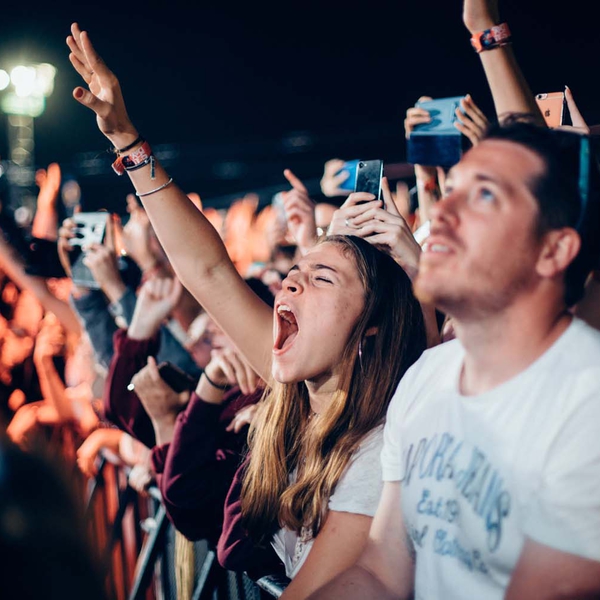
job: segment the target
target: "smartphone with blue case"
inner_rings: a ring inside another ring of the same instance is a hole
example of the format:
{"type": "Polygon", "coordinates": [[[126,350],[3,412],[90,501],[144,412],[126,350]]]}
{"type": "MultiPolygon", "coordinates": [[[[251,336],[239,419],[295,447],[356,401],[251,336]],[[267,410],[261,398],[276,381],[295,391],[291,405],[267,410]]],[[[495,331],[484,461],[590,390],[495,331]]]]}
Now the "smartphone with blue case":
{"type": "Polygon", "coordinates": [[[460,102],[464,95],[418,102],[416,106],[427,110],[430,114],[431,118],[430,122],[416,125],[407,141],[407,159],[408,163],[432,166],[451,167],[459,161],[464,150],[464,136],[456,129],[455,124],[458,119],[456,115],[456,108],[460,109],[460,102]]]}

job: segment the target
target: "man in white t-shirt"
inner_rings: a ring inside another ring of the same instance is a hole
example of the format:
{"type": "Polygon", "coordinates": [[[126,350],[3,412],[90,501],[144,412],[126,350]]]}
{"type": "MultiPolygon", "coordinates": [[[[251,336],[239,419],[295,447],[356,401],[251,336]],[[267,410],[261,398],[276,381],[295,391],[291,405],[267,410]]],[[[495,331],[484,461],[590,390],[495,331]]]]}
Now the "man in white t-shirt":
{"type": "Polygon", "coordinates": [[[431,232],[421,260],[415,290],[421,299],[431,301],[453,317],[457,339],[430,350],[406,373],[389,407],[382,458],[384,489],[367,548],[357,566],[317,593],[313,598],[416,598],[420,599],[555,598],[596,597],[600,592],[600,333],[573,317],[566,309],[581,297],[585,279],[598,255],[599,189],[599,175],[587,153],[589,140],[573,133],[555,132],[518,121],[493,131],[449,172],[444,199],[433,209],[431,232]]]}
{"type": "Polygon", "coordinates": [[[421,300],[431,302],[452,317],[457,339],[427,351],[405,375],[391,403],[385,428],[382,458],[384,489],[366,548],[358,563],[311,597],[355,599],[409,598],[426,599],[551,599],[600,597],[600,333],[572,316],[568,309],[582,297],[585,279],[600,257],[600,176],[587,138],[574,133],[553,131],[522,122],[505,123],[467,153],[448,173],[444,198],[432,209],[431,232],[422,256],[414,289],[421,300]]]}

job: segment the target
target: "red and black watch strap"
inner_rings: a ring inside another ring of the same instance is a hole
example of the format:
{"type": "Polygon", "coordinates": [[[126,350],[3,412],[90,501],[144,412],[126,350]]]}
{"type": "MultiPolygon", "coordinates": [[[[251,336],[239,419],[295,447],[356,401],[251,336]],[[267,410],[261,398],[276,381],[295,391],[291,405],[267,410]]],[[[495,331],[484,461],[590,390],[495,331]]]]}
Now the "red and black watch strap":
{"type": "Polygon", "coordinates": [[[511,43],[511,33],[507,23],[503,23],[486,30],[474,33],[471,37],[471,44],[474,50],[478,53],[507,45],[511,43]]]}
{"type": "Polygon", "coordinates": [[[136,150],[126,155],[119,155],[112,165],[113,170],[119,175],[123,175],[126,170],[133,170],[151,162],[152,151],[148,142],[144,141],[136,150]]]}

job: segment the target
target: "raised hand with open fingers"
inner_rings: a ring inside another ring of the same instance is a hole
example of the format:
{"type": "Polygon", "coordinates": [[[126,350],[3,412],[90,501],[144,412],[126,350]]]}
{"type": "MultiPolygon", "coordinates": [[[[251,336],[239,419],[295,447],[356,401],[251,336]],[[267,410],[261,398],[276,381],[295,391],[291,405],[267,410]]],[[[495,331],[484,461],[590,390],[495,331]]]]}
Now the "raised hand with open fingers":
{"type": "Polygon", "coordinates": [[[97,53],[92,44],[86,31],[82,31],[77,23],[72,23],[71,32],[66,41],[70,50],[69,59],[74,68],[84,80],[88,88],[80,87],[74,88],[73,95],[76,100],[96,113],[98,126],[101,132],[112,141],[115,147],[122,147],[134,141],[139,136],[128,116],[118,80],[97,53]]]}

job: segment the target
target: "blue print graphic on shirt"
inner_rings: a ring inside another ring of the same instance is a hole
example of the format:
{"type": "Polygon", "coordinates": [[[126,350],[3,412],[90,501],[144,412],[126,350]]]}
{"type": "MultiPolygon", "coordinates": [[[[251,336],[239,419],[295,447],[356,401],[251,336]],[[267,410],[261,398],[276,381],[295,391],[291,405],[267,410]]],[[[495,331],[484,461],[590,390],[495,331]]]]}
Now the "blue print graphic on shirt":
{"type": "MultiPolygon", "coordinates": [[[[476,446],[469,446],[449,433],[435,433],[431,438],[422,438],[417,442],[409,445],[404,452],[404,477],[402,481],[403,487],[408,487],[415,478],[425,484],[429,479],[434,486],[436,482],[451,481],[458,495],[448,498],[439,496],[432,492],[429,486],[424,488],[416,506],[416,513],[453,524],[460,515],[461,498],[465,500],[473,512],[480,518],[485,531],[488,550],[495,553],[502,540],[503,521],[509,516],[511,509],[511,496],[504,486],[504,481],[498,469],[493,466],[484,453],[476,446]]],[[[448,533],[444,530],[438,530],[435,539],[439,541],[448,533]]],[[[454,554],[459,558],[464,557],[466,551],[461,548],[454,554]]],[[[419,540],[422,547],[425,535],[420,535],[419,540]]],[[[479,552],[475,550],[472,557],[479,557],[479,552]]],[[[444,546],[438,543],[437,547],[444,546]]]]}

